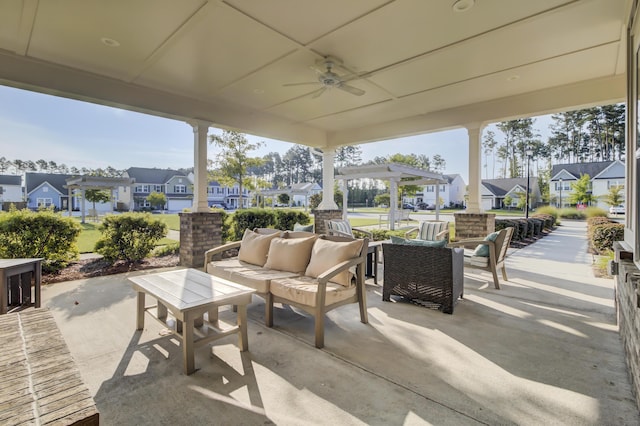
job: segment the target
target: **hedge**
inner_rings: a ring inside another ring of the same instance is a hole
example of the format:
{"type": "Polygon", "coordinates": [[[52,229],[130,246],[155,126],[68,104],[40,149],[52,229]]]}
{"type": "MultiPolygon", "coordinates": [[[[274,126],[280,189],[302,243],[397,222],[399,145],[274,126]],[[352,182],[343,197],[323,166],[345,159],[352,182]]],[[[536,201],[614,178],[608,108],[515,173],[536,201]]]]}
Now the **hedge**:
{"type": "Polygon", "coordinates": [[[105,217],[99,228],[102,233],[101,238],[95,243],[95,251],[103,255],[105,260],[112,262],[122,260],[131,263],[140,261],[150,254],[158,241],[162,239],[167,233],[167,225],[158,219],[153,218],[150,213],[128,213],[117,215],[109,215],[105,217]]]}
{"type": "Polygon", "coordinates": [[[592,243],[594,248],[598,253],[603,254],[609,250],[613,250],[613,241],[620,241],[624,239],[624,225],[619,223],[606,223],[593,226],[593,230],[592,243]]]}

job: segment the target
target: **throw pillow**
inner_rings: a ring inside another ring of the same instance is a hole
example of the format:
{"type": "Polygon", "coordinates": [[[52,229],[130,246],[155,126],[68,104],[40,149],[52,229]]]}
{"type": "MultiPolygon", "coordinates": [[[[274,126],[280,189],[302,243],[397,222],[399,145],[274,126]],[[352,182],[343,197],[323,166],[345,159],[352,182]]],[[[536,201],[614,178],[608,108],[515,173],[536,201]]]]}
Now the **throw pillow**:
{"type": "Polygon", "coordinates": [[[430,241],[418,239],[407,239],[400,237],[391,236],[392,244],[407,245],[422,246],[427,247],[444,248],[447,244],[447,240],[442,240],[430,241]]]}
{"type": "Polygon", "coordinates": [[[303,274],[308,266],[310,260],[312,248],[317,237],[313,236],[305,238],[276,238],[271,241],[266,263],[264,265],[265,268],[303,274]]]}
{"type": "Polygon", "coordinates": [[[393,244],[407,244],[408,242],[409,241],[405,238],[400,237],[391,235],[390,237],[392,245],[393,244]]]}
{"type": "MultiPolygon", "coordinates": [[[[473,253],[473,256],[484,257],[489,257],[490,253],[490,250],[488,245],[484,245],[482,244],[477,246],[473,253]]],[[[484,240],[487,241],[495,241],[499,233],[500,232],[493,232],[485,237],[484,240]]]]}
{"type": "Polygon", "coordinates": [[[271,241],[275,238],[279,237],[280,233],[275,233],[266,235],[257,233],[249,229],[246,229],[243,237],[238,255],[239,260],[252,264],[260,266],[264,266],[267,259],[267,255],[271,241]]]}
{"type": "MultiPolygon", "coordinates": [[[[339,242],[331,241],[320,238],[315,241],[312,249],[311,256],[305,275],[315,278],[340,263],[350,259],[359,255],[362,248],[363,240],[356,240],[348,242],[339,242]]],[[[346,286],[350,286],[351,274],[348,270],[338,274],[331,279],[332,282],[346,286]]]]}
{"type": "Polygon", "coordinates": [[[303,225],[297,222],[294,224],[293,231],[298,231],[313,232],[313,224],[307,225],[303,225]]]}

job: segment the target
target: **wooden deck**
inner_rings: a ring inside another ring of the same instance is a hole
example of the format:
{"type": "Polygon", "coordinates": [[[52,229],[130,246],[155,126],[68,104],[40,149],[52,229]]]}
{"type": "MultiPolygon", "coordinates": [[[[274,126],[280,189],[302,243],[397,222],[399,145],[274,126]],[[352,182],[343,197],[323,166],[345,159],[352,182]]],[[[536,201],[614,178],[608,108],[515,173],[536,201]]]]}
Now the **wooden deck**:
{"type": "Polygon", "coordinates": [[[99,415],[94,400],[84,384],[65,342],[50,312],[44,308],[0,316],[0,341],[3,349],[0,354],[0,424],[99,425],[99,415]]]}

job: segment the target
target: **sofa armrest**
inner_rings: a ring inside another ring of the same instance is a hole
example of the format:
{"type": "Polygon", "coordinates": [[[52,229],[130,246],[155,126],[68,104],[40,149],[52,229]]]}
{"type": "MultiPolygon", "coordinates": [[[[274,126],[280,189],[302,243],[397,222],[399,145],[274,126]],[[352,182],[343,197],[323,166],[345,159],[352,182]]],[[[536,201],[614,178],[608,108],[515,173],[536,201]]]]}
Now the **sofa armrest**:
{"type": "Polygon", "coordinates": [[[373,236],[372,232],[368,231],[358,228],[352,228],[352,231],[355,233],[360,233],[366,235],[364,236],[368,238],[371,240],[373,236]]]}
{"type": "Polygon", "coordinates": [[[414,226],[410,228],[405,232],[405,238],[410,238],[410,235],[413,233],[418,231],[420,227],[414,226]]]}
{"type": "Polygon", "coordinates": [[[319,283],[326,284],[332,278],[338,274],[345,271],[354,266],[356,266],[360,263],[362,263],[362,257],[356,257],[340,263],[336,265],[319,275],[317,279],[319,283]]]}
{"type": "Polygon", "coordinates": [[[241,241],[235,241],[237,242],[232,242],[210,249],[205,252],[205,259],[204,264],[205,270],[208,263],[210,263],[215,255],[221,254],[231,249],[240,248],[241,244],[241,241]]]}

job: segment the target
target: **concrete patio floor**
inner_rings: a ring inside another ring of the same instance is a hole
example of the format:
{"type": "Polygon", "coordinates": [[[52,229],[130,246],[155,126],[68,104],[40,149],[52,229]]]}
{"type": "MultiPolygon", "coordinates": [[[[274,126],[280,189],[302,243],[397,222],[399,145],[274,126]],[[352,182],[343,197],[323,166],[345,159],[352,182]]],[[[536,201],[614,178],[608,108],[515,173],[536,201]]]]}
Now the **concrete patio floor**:
{"type": "MultiPolygon", "coordinates": [[[[56,284],[43,287],[43,304],[51,310],[97,404],[103,425],[146,424],[186,425],[207,424],[341,424],[436,424],[441,425],[510,424],[639,425],[640,417],[632,391],[616,323],[613,280],[594,278],[590,266],[593,260],[586,252],[586,224],[567,221],[550,235],[525,248],[513,251],[507,262],[510,281],[502,283],[502,290],[494,290],[489,273],[477,270],[465,271],[465,297],[450,315],[401,301],[381,302],[381,286],[367,280],[369,324],[360,324],[357,305],[349,305],[330,312],[326,325],[324,350],[313,347],[313,320],[286,307],[275,310],[274,329],[264,327],[262,299],[255,297],[249,308],[249,352],[239,353],[235,335],[196,350],[196,374],[183,375],[181,350],[175,337],[160,335],[161,325],[147,317],[144,332],[135,332],[136,297],[125,274],[56,284]]],[[[234,319],[232,311],[223,310],[220,318],[234,319]]]]}

